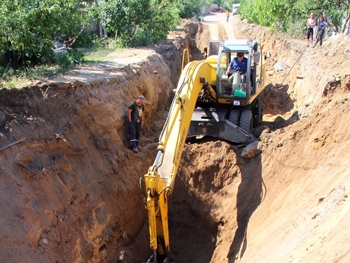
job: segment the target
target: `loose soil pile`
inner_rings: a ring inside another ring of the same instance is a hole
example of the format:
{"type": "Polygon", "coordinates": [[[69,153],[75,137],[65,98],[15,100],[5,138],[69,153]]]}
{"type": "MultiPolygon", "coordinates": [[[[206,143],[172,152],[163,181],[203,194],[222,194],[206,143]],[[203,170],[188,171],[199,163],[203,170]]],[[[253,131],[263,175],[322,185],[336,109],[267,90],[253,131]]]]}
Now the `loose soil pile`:
{"type": "Polygon", "coordinates": [[[201,58],[203,48],[215,32],[209,30],[212,26],[226,29],[218,38],[223,39],[231,36],[259,39],[267,58],[269,87],[264,98],[264,120],[260,142],[263,152],[251,159],[241,157],[242,148],[222,141],[209,141],[186,145],[171,201],[169,214],[172,251],[179,262],[348,262],[350,258],[347,243],[350,237],[349,196],[350,184],[348,162],[349,157],[350,129],[346,122],[349,118],[350,58],[347,53],[348,36],[335,36],[326,40],[321,48],[305,48],[305,43],[280,39],[266,29],[242,23],[235,24],[232,17],[229,22],[190,24],[185,28],[190,37],[186,38],[182,31],[173,31],[172,40],[146,49],[126,50],[121,54],[110,55],[109,61],[76,69],[65,76],[19,90],[2,90],[0,96],[0,188],[0,262],[142,262],[150,255],[147,216],[138,182],[153,162],[156,152],[158,136],[164,122],[172,92],[180,73],[181,57],[184,48],[192,46],[192,59],[201,58]],[[135,154],[130,151],[125,122],[126,106],[141,93],[152,103],[146,106],[146,122],[141,139],[141,153],[135,154]],[[284,70],[276,72],[273,66],[282,59],[287,66],[284,70]]]}

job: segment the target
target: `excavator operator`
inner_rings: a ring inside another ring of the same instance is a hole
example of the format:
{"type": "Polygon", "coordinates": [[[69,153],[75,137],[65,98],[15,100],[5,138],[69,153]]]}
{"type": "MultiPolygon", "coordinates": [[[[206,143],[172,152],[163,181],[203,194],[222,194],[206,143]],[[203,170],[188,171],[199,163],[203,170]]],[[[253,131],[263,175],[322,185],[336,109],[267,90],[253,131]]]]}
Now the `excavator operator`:
{"type": "Polygon", "coordinates": [[[241,76],[246,76],[247,67],[248,59],[245,57],[243,52],[237,52],[237,56],[235,58],[234,57],[230,63],[226,72],[227,77],[232,69],[232,74],[229,79],[231,84],[232,82],[233,77],[237,71],[238,72],[239,72],[241,76]]]}

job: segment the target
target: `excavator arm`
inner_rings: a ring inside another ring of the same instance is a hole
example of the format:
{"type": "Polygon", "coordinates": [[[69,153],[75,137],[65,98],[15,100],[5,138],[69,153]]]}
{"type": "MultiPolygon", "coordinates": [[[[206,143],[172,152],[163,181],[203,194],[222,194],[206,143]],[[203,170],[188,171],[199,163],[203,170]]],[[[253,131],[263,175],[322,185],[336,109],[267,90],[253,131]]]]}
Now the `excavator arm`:
{"type": "Polygon", "coordinates": [[[251,132],[255,121],[256,126],[262,118],[261,95],[265,88],[266,66],[256,40],[233,39],[221,43],[217,55],[209,56],[203,61],[196,61],[188,63],[182,72],[170,110],[159,139],[158,151],[154,162],[142,179],[144,187],[146,206],[148,212],[150,243],[153,254],[147,262],[161,263],[171,262],[170,253],[168,219],[168,200],[173,190],[184,146],[187,136],[192,137],[212,136],[217,138],[235,143],[249,143],[255,140],[251,132]],[[236,83],[234,79],[232,83],[222,77],[231,61],[239,52],[243,52],[247,59],[247,71],[248,77],[236,83]]]}
{"type": "Polygon", "coordinates": [[[153,262],[170,262],[169,228],[168,227],[168,199],[173,190],[176,176],[180,162],[187,134],[191,121],[192,114],[194,110],[198,96],[204,84],[207,85],[211,83],[215,83],[216,73],[216,69],[210,64],[204,61],[195,61],[186,65],[182,72],[170,110],[159,139],[158,151],[153,165],[149,168],[148,173],[144,175],[143,179],[146,197],[146,208],[148,211],[150,246],[153,251],[153,262]]]}

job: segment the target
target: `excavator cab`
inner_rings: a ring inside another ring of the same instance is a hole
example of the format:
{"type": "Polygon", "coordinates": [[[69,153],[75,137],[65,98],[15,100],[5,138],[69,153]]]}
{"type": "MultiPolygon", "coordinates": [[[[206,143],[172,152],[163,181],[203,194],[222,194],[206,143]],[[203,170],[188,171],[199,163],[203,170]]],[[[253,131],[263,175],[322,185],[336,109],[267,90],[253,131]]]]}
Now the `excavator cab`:
{"type": "Polygon", "coordinates": [[[254,140],[252,134],[252,129],[257,126],[262,119],[262,110],[261,108],[262,100],[259,96],[264,88],[263,79],[264,66],[263,65],[262,54],[259,50],[259,43],[255,40],[228,40],[220,44],[217,55],[212,55],[204,61],[212,67],[204,73],[192,78],[202,80],[203,87],[197,100],[196,106],[193,112],[190,127],[188,133],[188,137],[200,138],[204,136],[209,136],[237,143],[248,143],[254,140]],[[236,72],[229,70],[230,62],[238,56],[247,62],[240,65],[243,65],[244,70],[236,72]],[[209,97],[204,95],[209,93],[209,97]],[[215,92],[215,96],[211,95],[215,92]]]}
{"type": "MultiPolygon", "coordinates": [[[[247,101],[256,93],[255,84],[261,82],[260,77],[261,74],[256,74],[261,72],[260,58],[261,54],[258,50],[259,46],[257,41],[241,40],[228,40],[221,45],[218,53],[217,74],[216,89],[219,100],[219,103],[230,103],[230,105],[233,101],[235,106],[239,106],[237,101],[247,101]],[[247,64],[244,77],[240,72],[232,72],[232,69],[227,75],[227,70],[232,60],[242,54],[247,62],[247,64]]],[[[246,103],[242,104],[246,106],[246,103]]]]}
{"type": "Polygon", "coordinates": [[[242,74],[238,71],[233,72],[232,68],[229,73],[227,73],[230,63],[234,59],[238,57],[237,54],[241,56],[243,55],[243,59],[247,60],[247,55],[240,51],[235,52],[222,52],[221,59],[226,63],[220,63],[218,75],[218,81],[219,93],[219,97],[232,97],[245,98],[247,94],[247,87],[248,85],[246,75],[242,74]]]}

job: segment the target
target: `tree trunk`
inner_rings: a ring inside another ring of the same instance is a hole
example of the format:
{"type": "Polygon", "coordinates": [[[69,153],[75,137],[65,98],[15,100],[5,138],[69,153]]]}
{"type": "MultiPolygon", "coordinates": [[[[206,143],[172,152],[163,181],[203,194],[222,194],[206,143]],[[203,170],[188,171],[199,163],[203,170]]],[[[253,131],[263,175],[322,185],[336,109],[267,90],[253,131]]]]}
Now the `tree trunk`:
{"type": "Polygon", "coordinates": [[[343,24],[342,25],[341,32],[343,33],[345,32],[347,34],[349,33],[349,27],[348,29],[349,25],[348,25],[350,18],[350,14],[347,14],[347,16],[344,20],[343,24]],[[346,30],[347,28],[347,32],[344,31],[346,30]]]}

